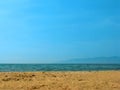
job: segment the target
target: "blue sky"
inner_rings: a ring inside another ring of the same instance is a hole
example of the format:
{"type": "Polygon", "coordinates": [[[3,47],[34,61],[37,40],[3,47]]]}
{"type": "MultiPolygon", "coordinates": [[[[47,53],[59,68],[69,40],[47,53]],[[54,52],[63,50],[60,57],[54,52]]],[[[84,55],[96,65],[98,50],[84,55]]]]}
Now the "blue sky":
{"type": "Polygon", "coordinates": [[[81,58],[96,57],[107,56],[105,57],[114,56],[120,56],[120,0],[1,0],[0,3],[0,62],[3,63],[48,63],[57,62],[61,60],[67,60],[73,58],[81,58]]]}

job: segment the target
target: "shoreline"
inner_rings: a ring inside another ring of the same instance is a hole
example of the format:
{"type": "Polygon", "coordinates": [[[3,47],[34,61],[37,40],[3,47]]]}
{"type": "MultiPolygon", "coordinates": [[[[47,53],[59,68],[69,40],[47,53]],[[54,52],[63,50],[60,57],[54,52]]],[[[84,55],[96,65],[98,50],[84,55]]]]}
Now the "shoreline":
{"type": "Polygon", "coordinates": [[[11,90],[120,90],[120,70],[109,70],[105,71],[49,71],[31,72],[0,72],[0,90],[6,90],[4,89],[11,90]]]}
{"type": "Polygon", "coordinates": [[[78,70],[80,71],[76,70],[70,70],[72,71],[68,70],[64,70],[66,71],[61,70],[61,71],[60,70],[56,71],[52,70],[48,71],[41,71],[43,70],[39,71],[0,71],[0,73],[4,73],[13,72],[13,73],[16,72],[20,73],[18,72],[30,72],[30,73],[34,72],[105,72],[116,71],[114,72],[119,71],[120,71],[120,69],[116,70],[78,70]]]}

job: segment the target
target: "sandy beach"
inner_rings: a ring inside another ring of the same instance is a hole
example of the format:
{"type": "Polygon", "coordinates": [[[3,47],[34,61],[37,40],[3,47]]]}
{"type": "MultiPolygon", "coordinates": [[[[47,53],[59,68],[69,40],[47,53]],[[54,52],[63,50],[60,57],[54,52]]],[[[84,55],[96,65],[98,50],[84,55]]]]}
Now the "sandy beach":
{"type": "Polygon", "coordinates": [[[84,72],[1,72],[0,75],[0,90],[120,90],[120,71],[98,71],[86,72],[82,71],[84,72]]]}

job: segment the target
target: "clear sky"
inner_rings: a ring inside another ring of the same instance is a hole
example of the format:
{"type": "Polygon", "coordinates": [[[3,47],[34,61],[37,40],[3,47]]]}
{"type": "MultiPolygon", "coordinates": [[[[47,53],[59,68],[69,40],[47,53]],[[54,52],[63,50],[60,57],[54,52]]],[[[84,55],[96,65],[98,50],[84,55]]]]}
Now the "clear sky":
{"type": "Polygon", "coordinates": [[[73,58],[81,58],[96,57],[107,56],[105,57],[114,56],[120,56],[120,0],[0,0],[0,63],[34,63],[57,62],[61,60],[67,60],[73,58]]]}

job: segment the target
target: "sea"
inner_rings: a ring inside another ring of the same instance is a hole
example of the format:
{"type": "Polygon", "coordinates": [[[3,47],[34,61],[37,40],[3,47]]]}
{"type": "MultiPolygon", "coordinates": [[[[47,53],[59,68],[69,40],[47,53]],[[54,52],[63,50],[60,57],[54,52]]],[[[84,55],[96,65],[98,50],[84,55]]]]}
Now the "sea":
{"type": "Polygon", "coordinates": [[[38,71],[36,72],[43,71],[99,71],[114,70],[120,70],[120,64],[0,64],[0,72],[34,72],[38,71]]]}

